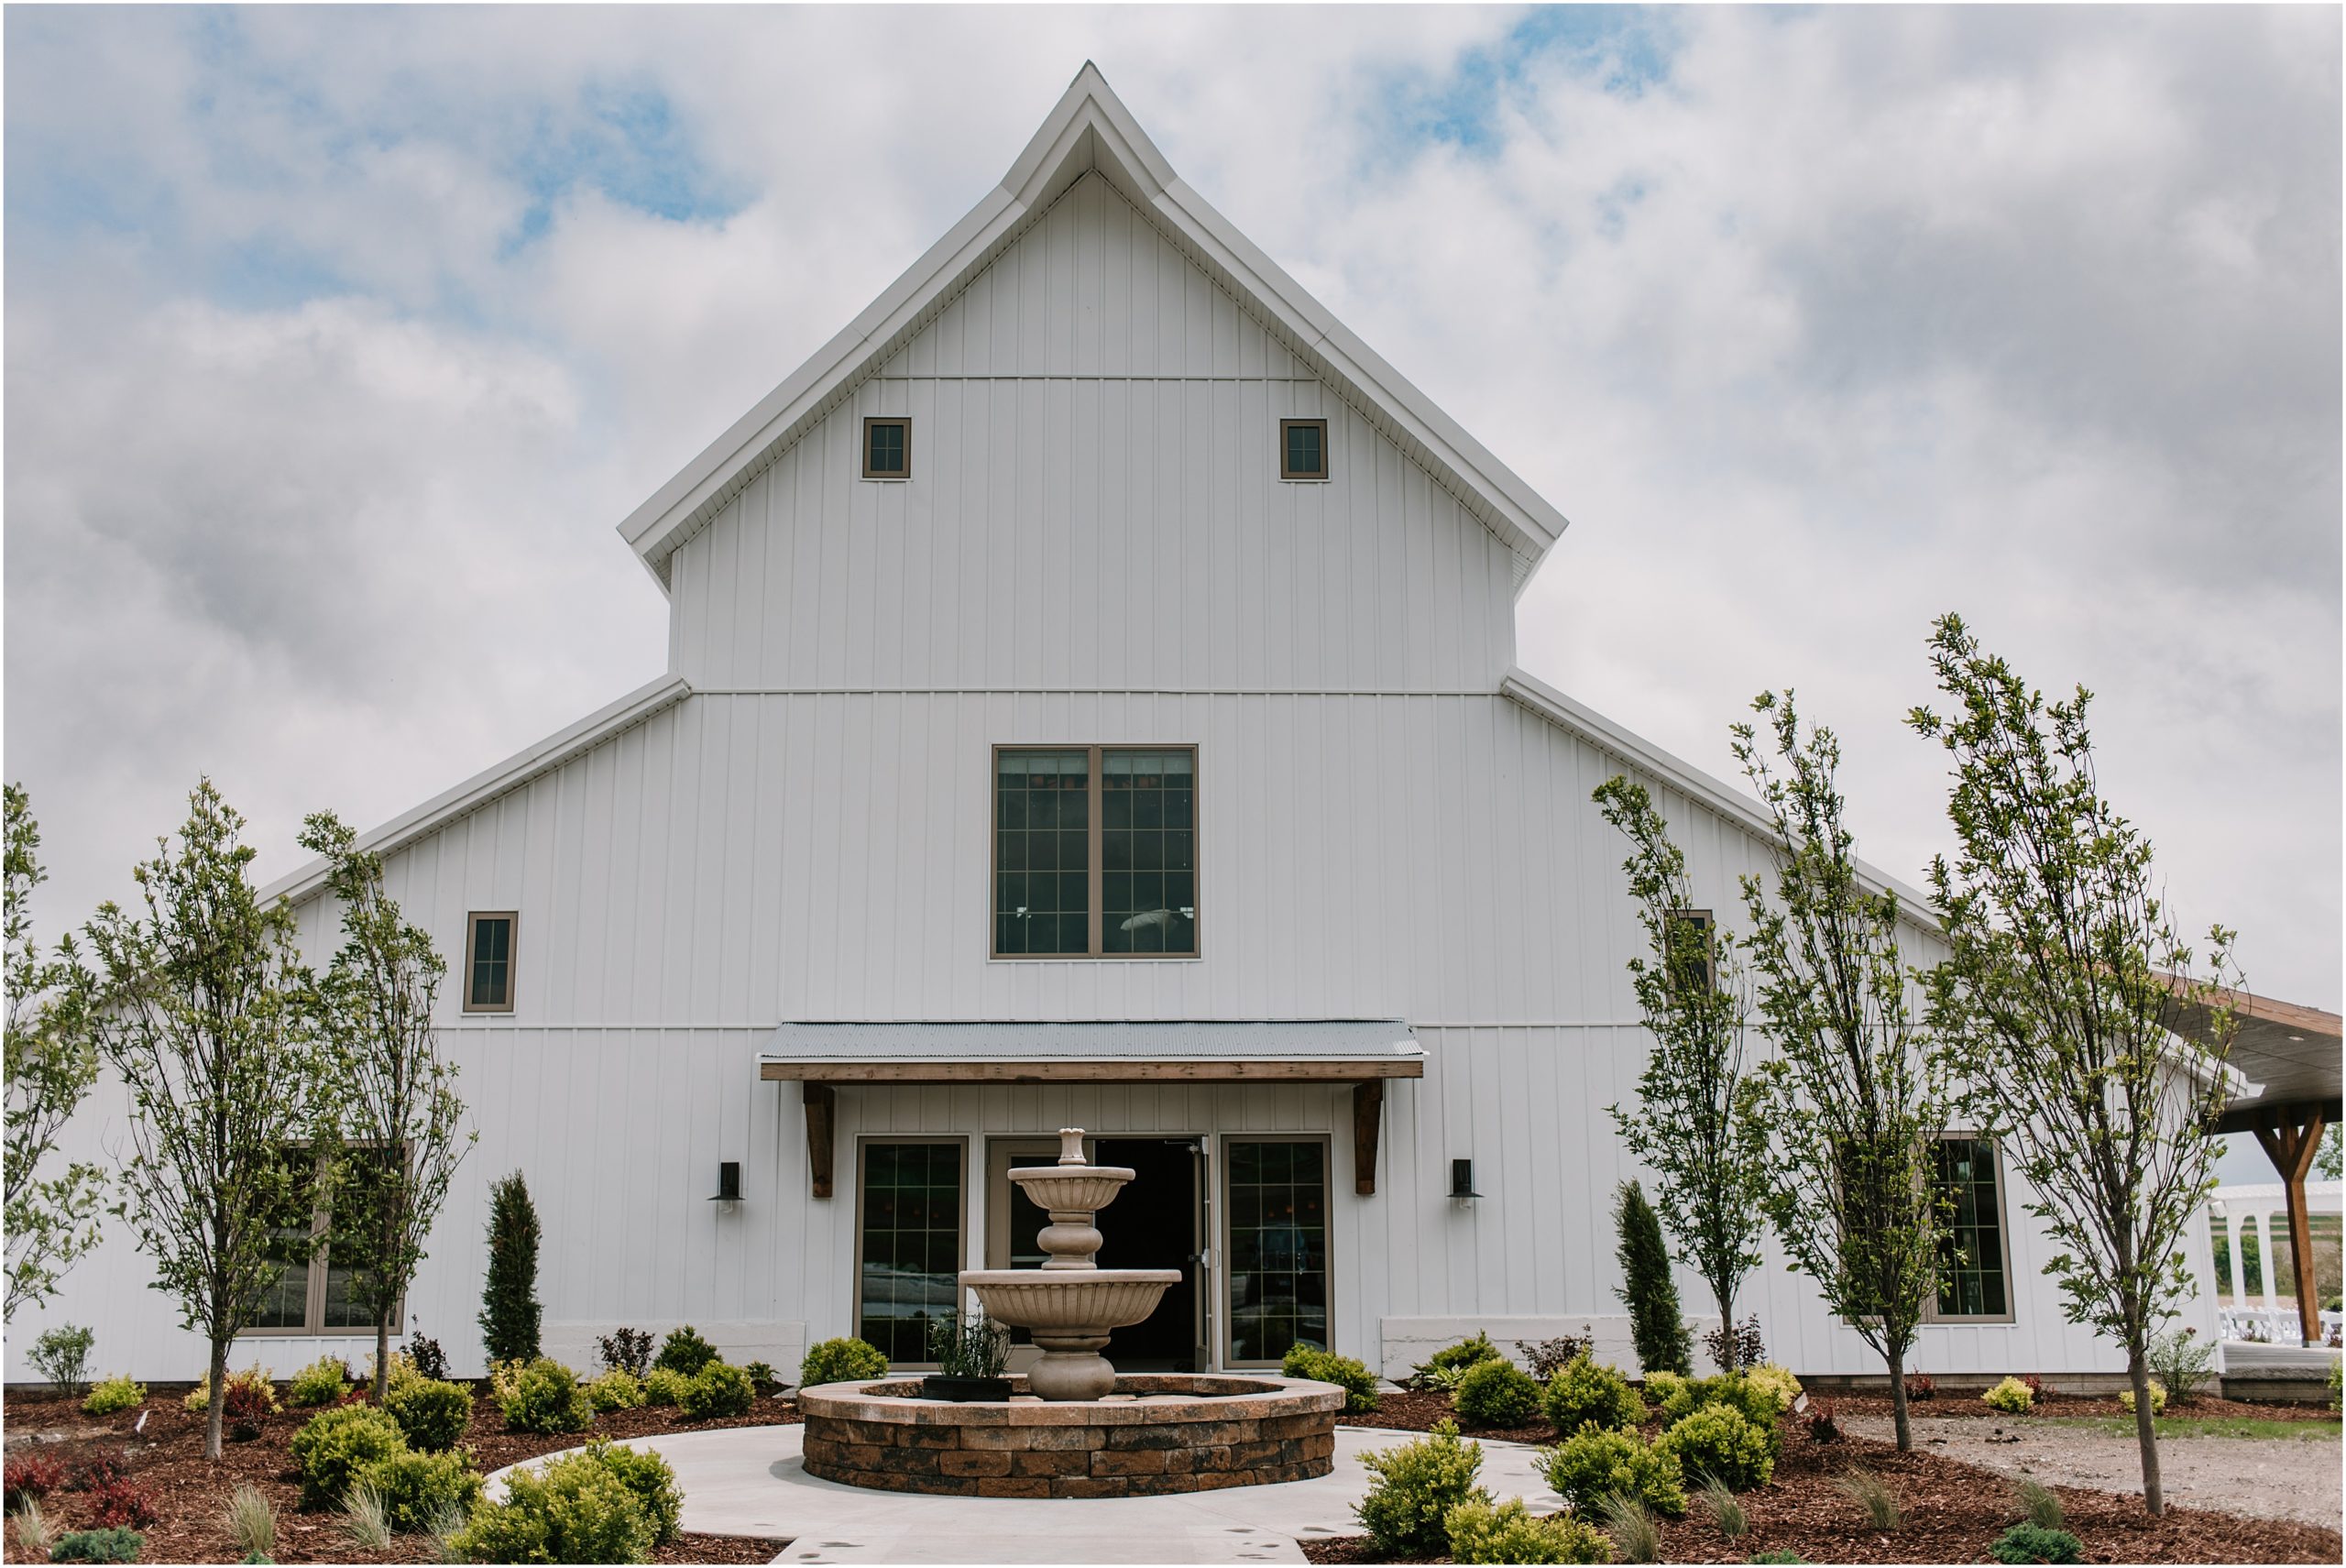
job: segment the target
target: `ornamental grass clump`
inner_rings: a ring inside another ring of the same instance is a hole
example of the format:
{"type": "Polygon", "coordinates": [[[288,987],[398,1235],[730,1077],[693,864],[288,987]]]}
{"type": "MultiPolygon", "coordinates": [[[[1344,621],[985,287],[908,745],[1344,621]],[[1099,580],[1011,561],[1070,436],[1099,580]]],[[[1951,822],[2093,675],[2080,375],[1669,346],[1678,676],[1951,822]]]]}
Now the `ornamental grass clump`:
{"type": "Polygon", "coordinates": [[[800,1385],[803,1388],[829,1383],[875,1378],[886,1376],[890,1365],[885,1355],[876,1347],[858,1338],[841,1337],[817,1343],[805,1353],[800,1370],[800,1385]]]}
{"type": "Polygon", "coordinates": [[[1498,1359],[1475,1364],[1462,1379],[1452,1398],[1455,1408],[1472,1425],[1506,1429],[1517,1428],[1530,1423],[1540,1409],[1541,1391],[1536,1381],[1507,1360],[1498,1359]]]}
{"type": "Polygon", "coordinates": [[[28,1496],[11,1508],[9,1515],[10,1527],[20,1552],[27,1559],[37,1563],[49,1560],[55,1539],[55,1530],[38,1499],[28,1496]]]}
{"type": "Polygon", "coordinates": [[[1995,1563],[2012,1564],[2050,1563],[2055,1564],[2076,1563],[2082,1561],[2082,1543],[2077,1537],[2065,1530],[2023,1523],[2014,1525],[1988,1548],[1988,1555],[1995,1563]]]}
{"type": "Polygon", "coordinates": [[[575,1374],[565,1365],[549,1357],[539,1357],[513,1376],[510,1394],[501,1401],[500,1409],[506,1425],[510,1430],[544,1434],[583,1431],[593,1422],[594,1408],[578,1384],[575,1374]]]}
{"type": "Polygon", "coordinates": [[[1656,1451],[1674,1455],[1684,1474],[1711,1475],[1738,1493],[1766,1485],[1771,1477],[1780,1437],[1772,1425],[1762,1430],[1741,1410],[1725,1403],[1702,1407],[1668,1428],[1655,1444],[1656,1451]]]}
{"type": "Polygon", "coordinates": [[[2013,1483],[2015,1498],[2025,1522],[2045,1530],[2059,1530],[2065,1523],[2064,1509],[2056,1493],[2050,1487],[2032,1477],[2021,1477],[2013,1483]]]}
{"type": "Polygon", "coordinates": [[[1282,1376],[1335,1384],[1345,1390],[1345,1410],[1350,1413],[1374,1412],[1379,1406],[1376,1377],[1360,1361],[1312,1346],[1298,1344],[1289,1349],[1282,1363],[1282,1376]]]}
{"type": "Polygon", "coordinates": [[[2017,1416],[2030,1413],[2034,1404],[2034,1394],[2027,1385],[2015,1376],[2007,1376],[1979,1397],[1982,1403],[2002,1413],[2017,1416]]]}
{"type": "Polygon", "coordinates": [[[1714,1475],[1705,1475],[1698,1488],[1698,1495],[1706,1512],[1722,1535],[1729,1539],[1739,1538],[1748,1533],[1749,1522],[1747,1514],[1733,1491],[1714,1475]]]}
{"type": "Polygon", "coordinates": [[[247,1482],[236,1486],[224,1510],[222,1522],[230,1541],[248,1557],[273,1557],[276,1550],[277,1521],[275,1508],[265,1494],[247,1482]]]}
{"type": "Polygon", "coordinates": [[[312,1417],[291,1440],[288,1452],[301,1474],[301,1507],[305,1509],[330,1508],[341,1504],[359,1471],[371,1463],[408,1451],[405,1437],[393,1419],[381,1409],[361,1403],[333,1407],[312,1417]]]}
{"type": "Polygon", "coordinates": [[[1871,1529],[1885,1532],[1898,1530],[1902,1522],[1902,1511],[1897,1497],[1880,1476],[1862,1467],[1855,1467],[1845,1472],[1833,1482],[1835,1489],[1858,1506],[1871,1529]]]}
{"type": "Polygon", "coordinates": [[[420,1451],[437,1453],[452,1449],[462,1440],[473,1418],[474,1399],[470,1388],[458,1383],[416,1378],[394,1386],[382,1406],[398,1424],[410,1445],[420,1451]]]}
{"type": "Polygon", "coordinates": [[[747,1371],[720,1361],[710,1361],[688,1380],[677,1401],[686,1418],[696,1420],[740,1417],[750,1413],[756,1391],[747,1371]]]}
{"type": "Polygon", "coordinates": [[[1606,1538],[1585,1523],[1566,1516],[1534,1517],[1520,1497],[1495,1506],[1485,1498],[1471,1497],[1450,1509],[1445,1520],[1451,1559],[1459,1564],[1583,1564],[1609,1563],[1613,1553],[1606,1538]]]}
{"type": "Polygon", "coordinates": [[[1661,1546],[1661,1527],[1652,1511],[1635,1497],[1612,1493],[1602,1499],[1599,1506],[1615,1556],[1624,1563],[1649,1563],[1659,1561],[1661,1546]]]}
{"type": "Polygon", "coordinates": [[[1375,1478],[1365,1497],[1354,1507],[1356,1517],[1385,1555],[1431,1557],[1445,1552],[1449,1544],[1446,1524],[1451,1509],[1471,1499],[1489,1502],[1489,1494],[1475,1483],[1484,1456],[1479,1443],[1461,1440],[1456,1423],[1444,1420],[1426,1437],[1363,1455],[1363,1464],[1375,1478]]]}
{"type": "Polygon", "coordinates": [[[392,1528],[383,1496],[366,1481],[354,1481],[345,1497],[343,1508],[343,1529],[352,1541],[366,1550],[378,1552],[386,1550],[391,1545],[392,1528]]]}
{"type": "Polygon", "coordinates": [[[1542,1406],[1547,1420],[1561,1433],[1576,1432],[1583,1424],[1592,1422],[1603,1428],[1636,1430],[1648,1416],[1644,1403],[1617,1371],[1595,1361],[1584,1352],[1554,1375],[1543,1394],[1542,1406]]]}
{"type": "Polygon", "coordinates": [[[1676,1454],[1646,1443],[1633,1433],[1601,1428],[1591,1422],[1540,1456],[1539,1463],[1545,1480],[1576,1516],[1585,1519],[1598,1512],[1604,1497],[1615,1493],[1638,1499],[1655,1511],[1673,1518],[1683,1514],[1686,1506],[1682,1463],[1676,1454]]]}

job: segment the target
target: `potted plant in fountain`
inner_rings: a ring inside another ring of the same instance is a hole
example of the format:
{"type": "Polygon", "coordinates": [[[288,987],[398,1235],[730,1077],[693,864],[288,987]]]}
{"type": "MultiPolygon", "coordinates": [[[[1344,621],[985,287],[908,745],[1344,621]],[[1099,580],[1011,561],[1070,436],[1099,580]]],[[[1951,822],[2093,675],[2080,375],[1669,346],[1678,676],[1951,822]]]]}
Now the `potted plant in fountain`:
{"type": "Polygon", "coordinates": [[[1011,1397],[1012,1384],[1003,1374],[1011,1347],[1008,1330],[979,1312],[967,1315],[958,1311],[930,1320],[926,1329],[929,1349],[940,1370],[923,1378],[923,1396],[927,1398],[960,1402],[1005,1401],[1011,1397]]]}

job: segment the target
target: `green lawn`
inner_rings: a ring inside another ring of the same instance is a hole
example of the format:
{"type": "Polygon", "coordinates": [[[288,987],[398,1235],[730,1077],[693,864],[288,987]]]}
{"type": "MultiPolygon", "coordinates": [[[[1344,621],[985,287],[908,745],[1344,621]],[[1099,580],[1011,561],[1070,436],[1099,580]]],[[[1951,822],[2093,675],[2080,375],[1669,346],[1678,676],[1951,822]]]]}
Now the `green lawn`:
{"type": "MultiPolygon", "coordinates": [[[[2337,1439],[2341,1435],[2341,1420],[2297,1420],[2227,1416],[2209,1419],[2162,1417],[2157,1423],[2162,1437],[2222,1437],[2289,1440],[2337,1439]]],[[[2029,1425],[2072,1429],[2133,1437],[2135,1424],[2130,1417],[2045,1417],[2030,1420],[2029,1425]]]]}

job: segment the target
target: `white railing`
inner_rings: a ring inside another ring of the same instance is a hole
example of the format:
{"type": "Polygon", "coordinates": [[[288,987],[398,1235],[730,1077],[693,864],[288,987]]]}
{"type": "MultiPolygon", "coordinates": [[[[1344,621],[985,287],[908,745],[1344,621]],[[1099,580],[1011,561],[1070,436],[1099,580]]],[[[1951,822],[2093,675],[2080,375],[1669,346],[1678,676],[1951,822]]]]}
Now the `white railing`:
{"type": "MultiPolygon", "coordinates": [[[[2301,1327],[2297,1311],[2294,1307],[2275,1310],[2263,1308],[2219,1306],[2218,1311],[2220,1334],[2224,1340],[2235,1342],[2295,1345],[2301,1343],[2301,1327]]],[[[2323,1340],[2337,1346],[2346,1335],[2346,1314],[2324,1310],[2319,1316],[2323,1340]]]]}
{"type": "MultiPolygon", "coordinates": [[[[2209,1207],[2210,1249],[2220,1230],[2229,1239],[2229,1279],[2216,1275],[2212,1255],[2207,1261],[2210,1278],[2230,1286],[2231,1306],[2218,1304],[2219,1332],[2224,1340],[2281,1344],[2301,1344],[2302,1328],[2294,1304],[2286,1302],[2276,1290],[2276,1252],[2287,1245],[2286,1190],[2278,1182],[2220,1187],[2211,1195],[2209,1207]],[[2262,1299],[2258,1304],[2246,1288],[2242,1242],[2248,1234],[2256,1236],[2262,1299]]],[[[2308,1181],[2305,1190],[2308,1214],[2339,1214],[2346,1206],[2346,1183],[2308,1181]]],[[[2336,1311],[2320,1312],[2321,1337],[2334,1344],[2341,1338],[2341,1315],[2336,1311]]]]}

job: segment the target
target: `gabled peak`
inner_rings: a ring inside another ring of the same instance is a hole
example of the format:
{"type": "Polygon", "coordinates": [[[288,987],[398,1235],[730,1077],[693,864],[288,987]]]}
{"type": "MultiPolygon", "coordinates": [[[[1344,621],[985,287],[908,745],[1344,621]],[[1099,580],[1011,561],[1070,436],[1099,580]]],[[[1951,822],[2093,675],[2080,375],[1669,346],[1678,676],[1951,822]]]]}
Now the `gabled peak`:
{"type": "Polygon", "coordinates": [[[1030,209],[1041,210],[1085,172],[1099,171],[1138,204],[1147,208],[1178,178],[1093,63],[1088,60],[1001,182],[1003,191],[1030,209]]]}

